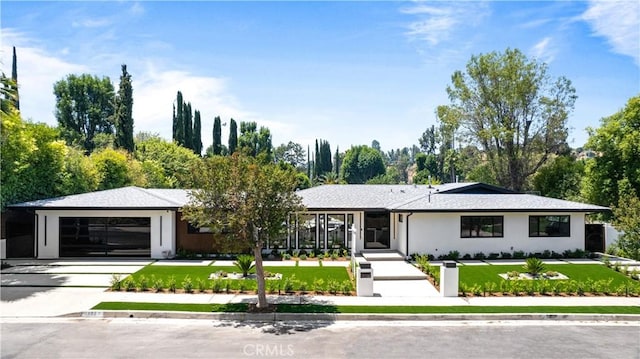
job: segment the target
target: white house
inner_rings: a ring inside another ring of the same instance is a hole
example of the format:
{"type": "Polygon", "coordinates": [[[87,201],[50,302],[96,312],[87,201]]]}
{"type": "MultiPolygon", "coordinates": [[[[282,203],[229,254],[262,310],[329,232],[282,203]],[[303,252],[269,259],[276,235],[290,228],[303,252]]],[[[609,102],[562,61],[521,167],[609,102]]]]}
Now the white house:
{"type": "MultiPolygon", "coordinates": [[[[532,252],[573,250],[577,248],[592,251],[604,251],[603,235],[594,236],[585,221],[586,214],[609,210],[605,207],[518,193],[480,183],[456,183],[430,186],[424,185],[325,185],[298,191],[308,211],[289,215],[289,228],[282,237],[269,240],[264,249],[328,250],[346,248],[356,252],[383,250],[394,250],[406,255],[414,253],[428,253],[437,257],[454,250],[464,254],[523,251],[532,252]]],[[[11,246],[33,248],[25,256],[40,258],[95,256],[130,256],[160,258],[172,255],[181,250],[204,253],[215,252],[213,236],[204,229],[195,228],[182,220],[180,208],[189,202],[188,190],[172,189],[145,189],[134,186],[10,205],[11,210],[28,211],[33,219],[33,235],[13,238],[7,234],[7,252],[11,254],[11,246]]]]}

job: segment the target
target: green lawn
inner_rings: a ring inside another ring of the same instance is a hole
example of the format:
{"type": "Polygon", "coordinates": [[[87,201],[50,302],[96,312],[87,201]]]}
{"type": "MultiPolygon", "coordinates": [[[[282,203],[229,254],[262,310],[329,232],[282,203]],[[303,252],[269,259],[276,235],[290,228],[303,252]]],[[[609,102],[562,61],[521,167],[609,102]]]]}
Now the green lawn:
{"type": "MultiPolygon", "coordinates": [[[[219,271],[232,272],[239,272],[235,266],[171,266],[149,265],[121,280],[120,288],[128,290],[154,290],[158,285],[165,290],[171,290],[172,285],[177,289],[187,289],[187,285],[195,292],[211,291],[216,293],[223,292],[227,293],[231,291],[250,292],[257,290],[257,283],[255,279],[237,280],[226,279],[214,280],[209,279],[211,274],[219,271]],[[144,281],[145,285],[140,284],[144,281]]],[[[346,267],[306,267],[270,266],[264,268],[269,272],[282,274],[282,280],[267,280],[266,284],[268,293],[277,293],[295,291],[326,293],[324,292],[350,294],[353,289],[353,284],[349,277],[346,267]]],[[[112,289],[117,289],[112,284],[112,289]]]]}
{"type": "MultiPolygon", "coordinates": [[[[545,266],[547,271],[555,271],[564,274],[571,280],[580,281],[580,282],[606,280],[612,279],[611,286],[616,287],[623,284],[630,283],[634,284],[639,282],[633,280],[626,276],[603,265],[591,264],[549,264],[545,266]]],[[[475,266],[459,266],[460,285],[472,286],[476,284],[483,284],[489,282],[493,282],[497,284],[505,280],[498,276],[498,274],[514,271],[524,272],[522,265],[479,265],[475,266]]]]}
{"type": "MultiPolygon", "coordinates": [[[[640,314],[640,307],[636,306],[349,306],[337,305],[339,306],[308,304],[301,305],[291,304],[277,304],[277,311],[283,313],[338,313],[423,314],[504,313],[539,313],[574,314],[578,313],[591,314],[640,314]]],[[[207,312],[246,312],[248,305],[244,303],[232,304],[196,304],[174,303],[150,303],[128,302],[102,302],[91,309],[96,310],[141,310],[170,311],[207,312]]]]}

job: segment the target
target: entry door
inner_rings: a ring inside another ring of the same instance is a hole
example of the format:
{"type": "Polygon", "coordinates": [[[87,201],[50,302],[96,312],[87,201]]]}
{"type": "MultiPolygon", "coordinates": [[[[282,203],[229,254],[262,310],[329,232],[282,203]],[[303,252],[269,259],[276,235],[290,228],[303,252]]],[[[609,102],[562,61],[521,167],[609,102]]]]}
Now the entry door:
{"type": "Polygon", "coordinates": [[[605,251],[604,230],[604,226],[601,224],[585,224],[585,250],[589,252],[601,252],[601,253],[605,251]]]}
{"type": "Polygon", "coordinates": [[[390,249],[390,214],[387,212],[365,212],[364,218],[365,232],[365,238],[364,249],[390,249]]]}

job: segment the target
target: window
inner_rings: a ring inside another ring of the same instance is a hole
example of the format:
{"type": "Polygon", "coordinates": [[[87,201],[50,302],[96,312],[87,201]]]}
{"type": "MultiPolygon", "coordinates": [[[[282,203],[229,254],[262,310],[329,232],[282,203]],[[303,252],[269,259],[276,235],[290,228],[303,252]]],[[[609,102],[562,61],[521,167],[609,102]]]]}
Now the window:
{"type": "Polygon", "coordinates": [[[482,237],[503,237],[503,216],[461,216],[461,238],[482,237]]]}
{"type": "Polygon", "coordinates": [[[345,214],[328,214],[327,229],[328,234],[327,243],[327,249],[337,249],[343,247],[345,244],[345,214]]]}
{"type": "Polygon", "coordinates": [[[398,216],[398,222],[402,223],[403,221],[403,216],[404,215],[400,214],[398,216]]]}
{"type": "Polygon", "coordinates": [[[529,216],[529,237],[570,237],[570,215],[553,215],[549,216],[529,216]]]}
{"type": "Polygon", "coordinates": [[[316,235],[317,219],[315,214],[305,214],[298,217],[298,249],[312,249],[316,248],[316,235]]]}

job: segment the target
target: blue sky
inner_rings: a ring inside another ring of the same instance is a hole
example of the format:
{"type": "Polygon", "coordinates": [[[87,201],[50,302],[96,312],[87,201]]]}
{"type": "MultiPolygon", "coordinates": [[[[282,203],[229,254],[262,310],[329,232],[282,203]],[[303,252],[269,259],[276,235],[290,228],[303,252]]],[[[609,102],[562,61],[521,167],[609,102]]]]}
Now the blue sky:
{"type": "MultiPolygon", "coordinates": [[[[573,82],[579,98],[569,120],[571,146],[579,147],[587,140],[586,126],[597,127],[600,119],[621,109],[629,98],[640,93],[640,2],[551,2],[395,2],[223,2],[207,1],[185,2],[81,2],[31,2],[3,1],[1,17],[2,45],[2,71],[11,73],[11,46],[17,46],[22,116],[55,125],[53,83],[73,72],[109,76],[117,87],[121,64],[126,63],[133,79],[135,131],[152,131],[170,139],[172,103],[178,89],[203,115],[203,143],[209,146],[214,115],[243,121],[254,121],[271,129],[274,145],[294,141],[306,146],[319,137],[344,151],[352,145],[368,144],[377,139],[385,150],[413,145],[425,129],[435,123],[435,106],[449,103],[446,92],[452,72],[463,69],[472,55],[518,47],[528,56],[548,63],[551,76],[565,76],[573,82]]],[[[223,142],[228,136],[224,128],[223,142]]]]}

